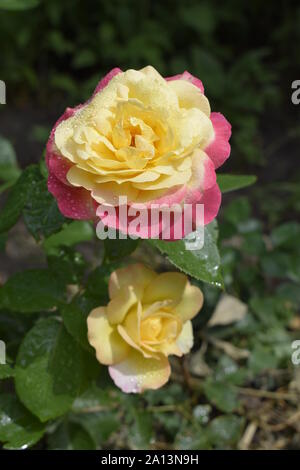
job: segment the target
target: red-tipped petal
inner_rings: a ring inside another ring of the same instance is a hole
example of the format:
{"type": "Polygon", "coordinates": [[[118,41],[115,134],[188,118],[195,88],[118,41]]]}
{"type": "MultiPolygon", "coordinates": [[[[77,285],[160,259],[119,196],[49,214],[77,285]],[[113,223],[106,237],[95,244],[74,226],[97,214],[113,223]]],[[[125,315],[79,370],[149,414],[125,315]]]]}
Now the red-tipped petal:
{"type": "Polygon", "coordinates": [[[56,199],[60,210],[64,216],[72,219],[87,220],[95,219],[95,208],[89,192],[82,188],[74,187],[62,183],[54,174],[50,173],[48,179],[48,190],[56,199]]]}
{"type": "Polygon", "coordinates": [[[186,80],[190,82],[194,85],[199,88],[202,93],[204,94],[204,88],[201,80],[191,74],[187,71],[186,71],[181,74],[176,75],[164,78],[168,81],[179,80],[186,80]]]}
{"type": "Polygon", "coordinates": [[[210,117],[213,125],[214,131],[214,139],[208,146],[205,150],[205,152],[211,159],[214,163],[216,169],[219,167],[226,161],[230,154],[231,149],[229,141],[231,134],[231,125],[224,116],[220,113],[213,112],[210,117]]]}

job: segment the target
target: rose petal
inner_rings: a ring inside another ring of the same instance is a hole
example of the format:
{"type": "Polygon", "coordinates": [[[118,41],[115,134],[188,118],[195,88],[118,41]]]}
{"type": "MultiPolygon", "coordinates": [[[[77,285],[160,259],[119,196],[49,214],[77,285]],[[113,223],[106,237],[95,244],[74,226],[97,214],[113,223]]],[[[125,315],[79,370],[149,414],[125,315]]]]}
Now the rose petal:
{"type": "Polygon", "coordinates": [[[188,192],[184,202],[193,203],[193,201],[197,202],[200,198],[204,191],[212,187],[216,184],[216,174],[214,165],[211,159],[207,155],[206,153],[199,149],[197,149],[193,152],[192,161],[192,176],[188,184],[188,192]]]}
{"type": "Polygon", "coordinates": [[[106,365],[111,365],[122,361],[127,357],[131,347],[125,342],[119,334],[116,327],[111,326],[108,320],[105,307],[100,307],[93,310],[87,318],[88,332],[88,337],[89,343],[96,349],[96,356],[99,362],[106,365]]]}
{"type": "Polygon", "coordinates": [[[53,174],[58,179],[64,184],[68,184],[67,178],[67,174],[71,167],[72,167],[72,163],[70,162],[66,159],[59,155],[54,152],[48,156],[48,165],[49,173],[53,174]]]}
{"type": "MultiPolygon", "coordinates": [[[[85,104],[81,104],[74,108],[67,108],[63,114],[55,124],[51,132],[46,148],[46,163],[49,170],[49,175],[48,186],[49,190],[58,200],[58,204],[61,211],[66,217],[81,219],[90,219],[95,217],[94,203],[90,201],[90,196],[82,189],[71,188],[66,179],[67,174],[72,165],[71,163],[57,153],[54,144],[54,138],[56,129],[61,122],[73,116],[76,112],[89,103],[89,99],[85,104]],[[64,192],[62,187],[57,183],[56,179],[68,186],[68,188],[64,192]],[[68,200],[72,200],[72,207],[69,207],[71,203],[68,200]]],[[[99,83],[96,88],[94,94],[102,90],[114,76],[121,72],[121,69],[115,68],[108,73],[99,83]]]]}
{"type": "Polygon", "coordinates": [[[109,281],[109,295],[111,299],[115,297],[120,291],[124,286],[128,286],[139,287],[141,286],[146,287],[157,275],[157,274],[145,266],[139,263],[122,268],[118,269],[111,274],[109,281]]]}
{"type": "Polygon", "coordinates": [[[106,87],[112,78],[120,73],[122,73],[122,71],[121,69],[116,67],[117,68],[113,68],[105,77],[101,79],[96,87],[96,88],[93,95],[94,95],[106,87]]]}
{"type": "Polygon", "coordinates": [[[107,307],[107,313],[110,324],[117,324],[122,322],[129,310],[133,305],[137,303],[137,296],[135,291],[132,285],[124,285],[117,293],[112,299],[109,303],[107,307]]]}
{"type": "Polygon", "coordinates": [[[189,284],[191,283],[186,283],[180,302],[174,307],[174,311],[179,315],[183,322],[190,320],[199,312],[202,307],[203,303],[203,295],[200,289],[196,286],[189,284]]]}
{"type": "Polygon", "coordinates": [[[81,104],[74,108],[66,108],[65,112],[63,114],[56,122],[50,134],[50,136],[47,143],[46,150],[46,163],[49,169],[49,160],[53,157],[57,156],[57,154],[54,147],[54,137],[56,129],[61,122],[71,117],[75,114],[75,112],[82,108],[84,106],[81,104]]]}
{"type": "Polygon", "coordinates": [[[184,274],[177,272],[167,272],[158,275],[153,281],[151,281],[144,291],[143,300],[144,303],[151,303],[164,300],[170,299],[177,303],[179,302],[183,294],[187,282],[187,278],[184,274]]]}
{"type": "Polygon", "coordinates": [[[196,220],[196,214],[197,216],[196,208],[196,204],[203,204],[204,210],[204,225],[208,224],[217,216],[221,203],[222,196],[219,187],[217,183],[203,191],[201,189],[190,190],[187,195],[185,201],[188,204],[193,204],[192,213],[193,221],[197,227],[199,225],[199,221],[196,220]]]}
{"type": "Polygon", "coordinates": [[[214,139],[210,143],[205,149],[205,153],[209,156],[214,163],[215,167],[216,168],[220,167],[227,159],[229,157],[231,149],[229,141],[231,134],[231,125],[221,113],[213,112],[210,117],[214,128],[214,139]]]}
{"type": "Polygon", "coordinates": [[[71,186],[64,184],[53,174],[49,172],[48,181],[48,190],[57,200],[58,206],[61,212],[64,216],[72,219],[85,220],[91,220],[95,219],[95,215],[96,213],[94,204],[89,192],[82,188],[71,187],[71,186]]]}
{"type": "Polygon", "coordinates": [[[199,109],[209,117],[210,115],[210,105],[208,100],[203,93],[203,91],[196,86],[190,81],[182,79],[176,80],[171,80],[169,84],[171,88],[177,95],[180,107],[188,109],[191,108],[196,107],[199,109]]]}
{"type": "Polygon", "coordinates": [[[147,389],[157,389],[163,386],[168,380],[170,376],[171,369],[167,358],[162,356],[160,360],[147,358],[144,358],[140,352],[132,350],[126,359],[118,364],[109,367],[109,373],[115,384],[125,393],[141,393],[147,389]]]}
{"type": "Polygon", "coordinates": [[[211,188],[210,188],[204,192],[202,197],[200,203],[204,205],[204,225],[208,224],[214,220],[218,214],[221,203],[222,196],[218,184],[216,184],[211,188]]]}
{"type": "Polygon", "coordinates": [[[193,330],[191,321],[187,321],[183,326],[181,333],[177,339],[176,343],[179,348],[183,354],[185,354],[189,353],[193,346],[194,339],[193,336],[193,330]]]}
{"type": "Polygon", "coordinates": [[[176,75],[164,78],[168,81],[177,80],[186,80],[190,82],[194,85],[198,87],[201,91],[203,94],[204,92],[204,88],[202,83],[201,80],[196,77],[192,75],[187,71],[186,71],[181,74],[176,75]]]}

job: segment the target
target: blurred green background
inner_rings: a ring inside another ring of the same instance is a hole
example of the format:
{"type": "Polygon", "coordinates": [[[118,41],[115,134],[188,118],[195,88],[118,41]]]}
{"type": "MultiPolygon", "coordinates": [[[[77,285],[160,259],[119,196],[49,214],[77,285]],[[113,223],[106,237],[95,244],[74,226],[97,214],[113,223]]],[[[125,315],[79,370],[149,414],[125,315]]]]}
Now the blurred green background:
{"type": "MultiPolygon", "coordinates": [[[[164,75],[176,74],[187,69],[202,80],[213,109],[222,111],[234,125],[233,143],[235,152],[231,164],[237,170],[247,169],[250,164],[261,165],[269,163],[275,172],[274,165],[265,150],[270,143],[272,148],[279,138],[286,137],[288,131],[293,132],[296,114],[290,99],[292,82],[300,65],[300,57],[297,49],[300,39],[300,9],[296,2],[282,1],[273,2],[256,0],[249,2],[241,2],[237,0],[217,1],[178,0],[159,2],[147,0],[112,1],[78,0],[67,1],[5,0],[11,11],[1,9],[1,78],[7,85],[9,113],[14,106],[16,111],[11,118],[18,122],[9,123],[9,115],[1,118],[1,129],[7,133],[22,131],[22,119],[37,126],[42,122],[52,123],[67,105],[71,106],[87,98],[100,78],[113,67],[118,66],[123,69],[140,68],[150,63],[164,75]],[[36,8],[20,11],[16,6],[37,4],[36,8]]],[[[287,164],[281,162],[279,176],[289,176],[287,164]],[[282,173],[282,165],[287,175],[282,173]]],[[[39,129],[35,129],[34,137],[40,137],[39,129]]],[[[38,157],[28,154],[28,159],[38,157]]]]}
{"type": "MultiPolygon", "coordinates": [[[[300,254],[299,243],[300,179],[299,156],[300,129],[299,108],[291,103],[291,82],[299,78],[300,2],[284,1],[226,1],[168,0],[162,2],[146,0],[73,1],[0,0],[1,78],[7,85],[7,105],[0,105],[0,130],[2,146],[11,142],[21,167],[40,160],[51,127],[67,106],[73,106],[87,99],[102,76],[115,66],[125,69],[152,65],[164,76],[180,73],[187,70],[202,80],[213,111],[221,111],[233,125],[231,157],[219,172],[257,174],[258,182],[249,189],[225,195],[219,218],[221,255],[226,292],[247,306],[247,314],[239,321],[228,321],[226,325],[207,325],[222,294],[214,287],[203,285],[206,302],[203,312],[195,321],[195,349],[183,366],[191,391],[181,379],[183,371],[174,364],[174,376],[170,384],[158,392],[148,392],[142,397],[127,397],[114,391],[113,396],[93,388],[77,403],[69,422],[62,422],[49,432],[50,438],[38,445],[50,448],[77,448],[93,446],[116,448],[194,449],[203,448],[300,448],[299,420],[290,419],[299,412],[300,372],[291,362],[291,342],[300,338],[300,254]],[[107,406],[107,411],[84,415],[83,411],[92,400],[96,407],[107,406]]],[[[10,236],[5,252],[0,255],[0,282],[17,270],[44,262],[20,226],[10,236]]],[[[14,318],[9,323],[16,331],[17,343],[29,326],[14,318]]],[[[138,255],[153,264],[157,261],[152,251],[143,250],[138,255]]],[[[0,336],[4,336],[8,321],[0,317],[0,336]]],[[[5,240],[0,238],[0,250],[4,250],[5,240]]]]}

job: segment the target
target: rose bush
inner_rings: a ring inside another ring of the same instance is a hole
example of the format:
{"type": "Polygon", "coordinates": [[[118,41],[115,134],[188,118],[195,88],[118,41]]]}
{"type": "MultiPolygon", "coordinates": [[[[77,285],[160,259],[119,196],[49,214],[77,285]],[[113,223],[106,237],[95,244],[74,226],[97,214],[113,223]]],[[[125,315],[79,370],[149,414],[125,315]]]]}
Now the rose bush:
{"type": "Polygon", "coordinates": [[[109,290],[110,301],[106,307],[102,306],[93,310],[88,317],[88,336],[90,344],[95,348],[98,361],[103,364],[108,365],[110,374],[116,385],[128,393],[139,393],[147,389],[157,389],[168,381],[170,374],[169,355],[181,356],[189,352],[193,345],[193,334],[191,320],[201,309],[203,302],[203,295],[199,288],[190,284],[187,278],[184,274],[176,272],[169,272],[158,274],[140,264],[136,264],[117,270],[110,275],[109,290]]]}
{"type": "MultiPolygon", "coordinates": [[[[216,180],[216,169],[229,157],[230,151],[229,139],[231,134],[231,126],[221,113],[211,112],[201,81],[187,72],[165,79],[152,67],[148,66],[138,71],[114,69],[100,81],[92,97],[84,104],[73,109],[68,108],[53,128],[47,146],[46,160],[49,172],[48,187],[57,200],[61,212],[67,217],[74,219],[96,219],[96,210],[100,203],[104,209],[97,214],[111,227],[120,228],[118,220],[108,218],[104,207],[119,206],[119,196],[126,196],[128,212],[131,206],[142,203],[149,207],[154,204],[167,206],[189,204],[193,206],[192,221],[196,227],[196,204],[204,204],[204,224],[211,222],[217,215],[221,201],[221,193],[216,180]]],[[[146,238],[152,235],[147,225],[135,233],[146,238]]],[[[122,227],[122,231],[126,231],[127,227],[122,227]]]]}

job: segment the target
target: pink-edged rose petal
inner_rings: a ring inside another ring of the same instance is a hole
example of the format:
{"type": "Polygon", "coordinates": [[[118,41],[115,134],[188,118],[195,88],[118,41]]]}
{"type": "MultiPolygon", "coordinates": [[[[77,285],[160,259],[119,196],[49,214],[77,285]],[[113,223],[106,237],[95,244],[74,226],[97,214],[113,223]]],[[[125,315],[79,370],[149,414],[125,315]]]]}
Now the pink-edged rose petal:
{"type": "Polygon", "coordinates": [[[70,185],[69,184],[66,177],[68,172],[73,165],[72,164],[72,163],[60,155],[54,152],[53,152],[49,158],[48,159],[48,165],[49,173],[52,174],[64,184],[70,185]]]}
{"type": "Polygon", "coordinates": [[[46,147],[46,160],[47,166],[49,163],[49,159],[53,157],[51,156],[56,153],[54,147],[54,138],[56,129],[61,122],[71,117],[75,114],[75,112],[82,108],[83,104],[82,106],[81,104],[74,108],[66,108],[66,109],[62,116],[57,120],[52,129],[46,147]]]}
{"type": "Polygon", "coordinates": [[[174,76],[167,77],[164,79],[168,81],[179,80],[185,80],[190,82],[194,85],[199,88],[202,93],[204,94],[204,88],[201,80],[191,74],[187,71],[186,71],[181,74],[174,75],[174,76]]]}
{"type": "Polygon", "coordinates": [[[95,92],[94,90],[94,95],[99,92],[108,85],[108,84],[112,78],[120,73],[122,73],[122,71],[120,68],[116,67],[117,68],[113,68],[105,77],[101,79],[96,87],[95,92]]]}
{"type": "Polygon", "coordinates": [[[215,219],[219,211],[221,203],[222,196],[218,184],[216,184],[204,192],[199,203],[204,205],[204,225],[207,225],[215,219]]]}
{"type": "Polygon", "coordinates": [[[212,122],[214,130],[214,138],[204,151],[211,159],[214,163],[216,169],[219,167],[226,161],[230,154],[231,149],[229,141],[231,134],[231,125],[224,116],[220,113],[212,112],[210,118],[212,122]]]}
{"type": "Polygon", "coordinates": [[[109,367],[109,373],[115,384],[117,386],[125,393],[141,393],[146,390],[149,389],[155,390],[161,387],[169,380],[171,369],[167,358],[163,356],[159,359],[145,358],[139,351],[132,350],[126,359],[118,364],[109,367]]]}
{"type": "Polygon", "coordinates": [[[62,183],[54,174],[50,173],[48,177],[48,190],[56,199],[60,210],[63,215],[68,218],[80,220],[91,220],[95,219],[95,207],[89,192],[82,188],[74,187],[62,183]]]}

